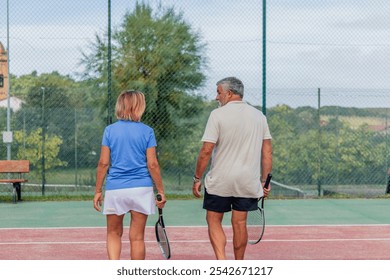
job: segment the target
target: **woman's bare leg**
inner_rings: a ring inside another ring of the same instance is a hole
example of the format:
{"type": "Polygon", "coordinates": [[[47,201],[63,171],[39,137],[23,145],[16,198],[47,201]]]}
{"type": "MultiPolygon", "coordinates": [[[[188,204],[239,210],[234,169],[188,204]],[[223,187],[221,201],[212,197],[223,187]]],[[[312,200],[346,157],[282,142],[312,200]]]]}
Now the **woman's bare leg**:
{"type": "Polygon", "coordinates": [[[130,245],[130,253],[131,259],[136,260],[144,260],[146,254],[144,237],[145,235],[145,231],[146,223],[148,216],[144,214],[135,211],[131,211],[131,218],[129,235],[130,245]]]}
{"type": "Polygon", "coordinates": [[[107,215],[107,248],[108,258],[111,260],[116,260],[120,259],[121,251],[121,239],[123,232],[123,221],[124,215],[120,215],[120,216],[113,214],[111,215],[107,215]]]}

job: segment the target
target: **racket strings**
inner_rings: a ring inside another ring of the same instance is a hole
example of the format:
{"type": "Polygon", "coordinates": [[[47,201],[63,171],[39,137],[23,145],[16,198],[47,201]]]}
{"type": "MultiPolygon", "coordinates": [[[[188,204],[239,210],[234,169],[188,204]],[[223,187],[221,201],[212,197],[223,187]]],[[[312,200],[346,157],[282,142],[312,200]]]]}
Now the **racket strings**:
{"type": "Polygon", "coordinates": [[[261,238],[263,234],[264,230],[264,226],[265,224],[263,212],[260,208],[256,209],[258,210],[248,211],[247,223],[248,241],[249,243],[254,244],[258,242],[261,238]]]}
{"type": "Polygon", "coordinates": [[[156,230],[158,242],[160,246],[162,252],[167,258],[170,254],[170,252],[169,243],[164,228],[159,224],[157,224],[157,232],[156,230]]]}

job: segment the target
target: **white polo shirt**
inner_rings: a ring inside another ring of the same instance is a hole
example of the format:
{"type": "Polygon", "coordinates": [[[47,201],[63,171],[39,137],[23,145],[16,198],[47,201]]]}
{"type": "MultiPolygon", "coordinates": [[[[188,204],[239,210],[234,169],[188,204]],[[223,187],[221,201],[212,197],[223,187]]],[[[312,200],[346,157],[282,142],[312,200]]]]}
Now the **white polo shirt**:
{"type": "Polygon", "coordinates": [[[210,169],[205,178],[205,187],[208,193],[221,196],[248,197],[259,197],[263,195],[263,192],[260,181],[261,163],[261,153],[263,140],[268,139],[272,139],[266,118],[263,113],[252,106],[243,101],[232,101],[223,106],[212,111],[209,117],[202,140],[204,142],[216,143],[212,156],[210,169]]]}

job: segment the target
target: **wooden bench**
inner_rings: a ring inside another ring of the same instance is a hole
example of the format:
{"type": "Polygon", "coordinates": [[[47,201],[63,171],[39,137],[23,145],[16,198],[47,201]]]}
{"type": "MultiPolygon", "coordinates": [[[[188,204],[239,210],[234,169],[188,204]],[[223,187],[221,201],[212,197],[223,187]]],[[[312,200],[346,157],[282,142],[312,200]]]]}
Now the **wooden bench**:
{"type": "Polygon", "coordinates": [[[29,181],[23,177],[23,173],[29,173],[30,169],[30,164],[29,160],[0,160],[0,173],[2,176],[0,179],[0,183],[13,183],[13,202],[15,203],[21,200],[21,183],[29,181]]]}

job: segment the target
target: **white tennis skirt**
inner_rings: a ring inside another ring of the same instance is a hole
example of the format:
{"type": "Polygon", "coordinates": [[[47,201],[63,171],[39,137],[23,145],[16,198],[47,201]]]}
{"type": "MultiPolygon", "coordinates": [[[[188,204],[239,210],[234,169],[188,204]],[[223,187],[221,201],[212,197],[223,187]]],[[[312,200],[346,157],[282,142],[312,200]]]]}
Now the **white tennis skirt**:
{"type": "Polygon", "coordinates": [[[107,215],[111,214],[122,215],[130,211],[134,211],[142,213],[147,215],[151,215],[155,213],[155,201],[153,187],[134,187],[136,188],[131,188],[112,190],[106,190],[105,193],[103,208],[103,214],[107,215]]]}

